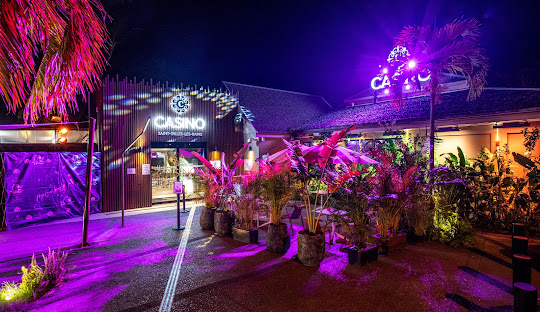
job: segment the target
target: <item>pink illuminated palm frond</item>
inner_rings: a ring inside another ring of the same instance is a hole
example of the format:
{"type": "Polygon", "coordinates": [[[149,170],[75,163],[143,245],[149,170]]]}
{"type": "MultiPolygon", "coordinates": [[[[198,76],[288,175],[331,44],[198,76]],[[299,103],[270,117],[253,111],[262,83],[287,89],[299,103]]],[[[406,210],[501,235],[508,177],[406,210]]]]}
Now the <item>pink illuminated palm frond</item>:
{"type": "Polygon", "coordinates": [[[9,0],[0,2],[0,93],[5,101],[8,109],[13,113],[22,108],[25,122],[35,123],[40,116],[60,115],[66,121],[68,112],[77,109],[76,96],[80,94],[85,97],[85,91],[93,91],[99,84],[99,78],[106,66],[106,49],[109,39],[105,25],[106,12],[98,0],[9,0]]]}

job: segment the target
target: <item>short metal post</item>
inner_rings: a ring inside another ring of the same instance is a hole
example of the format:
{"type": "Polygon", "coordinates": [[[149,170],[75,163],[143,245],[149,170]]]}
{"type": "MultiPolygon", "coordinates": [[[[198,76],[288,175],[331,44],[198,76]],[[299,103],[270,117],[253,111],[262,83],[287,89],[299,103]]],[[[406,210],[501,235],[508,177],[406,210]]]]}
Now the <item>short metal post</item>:
{"type": "Polygon", "coordinates": [[[528,255],[528,239],[527,237],[519,236],[514,236],[512,239],[512,250],[513,254],[521,254],[528,255]]]}
{"type": "Polygon", "coordinates": [[[525,233],[525,229],[524,224],[520,223],[512,223],[512,237],[517,236],[526,236],[525,233]]]}
{"type": "Polygon", "coordinates": [[[183,187],[182,194],[182,200],[183,208],[181,212],[183,213],[187,212],[186,209],[185,193],[185,189],[183,187]]]}
{"type": "Polygon", "coordinates": [[[89,135],[87,149],[86,179],[85,190],[85,197],[83,217],[83,226],[82,241],[79,246],[82,247],[91,246],[88,242],[89,211],[91,207],[92,174],[93,160],[93,156],[95,136],[95,119],[89,116],[89,135]]]}
{"type": "Polygon", "coordinates": [[[512,259],[513,277],[513,283],[519,282],[526,283],[531,283],[531,257],[526,255],[520,254],[514,254],[512,259]]]}
{"type": "Polygon", "coordinates": [[[537,312],[537,289],[532,285],[525,283],[516,282],[513,287],[514,293],[514,312],[537,312]]]}

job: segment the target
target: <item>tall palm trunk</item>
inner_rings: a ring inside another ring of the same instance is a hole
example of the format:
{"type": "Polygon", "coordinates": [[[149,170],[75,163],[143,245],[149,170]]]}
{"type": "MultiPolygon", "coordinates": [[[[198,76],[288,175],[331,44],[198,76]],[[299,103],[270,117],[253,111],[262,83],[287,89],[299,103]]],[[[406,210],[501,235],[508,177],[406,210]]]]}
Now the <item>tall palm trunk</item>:
{"type": "Polygon", "coordinates": [[[439,91],[439,84],[437,74],[432,72],[430,82],[430,136],[429,141],[430,139],[429,162],[429,168],[431,171],[434,167],[434,161],[435,129],[435,105],[437,100],[437,96],[439,91]]]}

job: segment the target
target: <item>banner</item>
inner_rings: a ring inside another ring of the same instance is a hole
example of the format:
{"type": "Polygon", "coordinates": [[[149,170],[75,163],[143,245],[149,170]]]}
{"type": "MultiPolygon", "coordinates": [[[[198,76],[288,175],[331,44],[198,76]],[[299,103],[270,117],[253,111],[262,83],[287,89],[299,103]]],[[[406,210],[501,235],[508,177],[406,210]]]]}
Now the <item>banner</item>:
{"type": "MultiPolygon", "coordinates": [[[[83,152],[18,152],[16,153],[5,153],[4,157],[6,201],[6,223],[8,229],[12,229],[83,215],[86,171],[87,153],[83,152]]],[[[100,153],[94,153],[93,158],[91,200],[90,213],[101,212],[101,188],[100,165],[100,153]]]]}

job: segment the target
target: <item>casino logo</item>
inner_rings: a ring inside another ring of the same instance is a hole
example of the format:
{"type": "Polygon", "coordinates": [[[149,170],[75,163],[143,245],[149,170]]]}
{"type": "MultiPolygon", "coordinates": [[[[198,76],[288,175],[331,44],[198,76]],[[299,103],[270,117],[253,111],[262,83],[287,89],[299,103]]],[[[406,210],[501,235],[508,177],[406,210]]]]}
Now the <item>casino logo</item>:
{"type": "Polygon", "coordinates": [[[188,98],[182,95],[178,95],[173,97],[170,103],[171,106],[176,113],[180,114],[180,115],[185,113],[190,107],[190,102],[188,98]]]}

